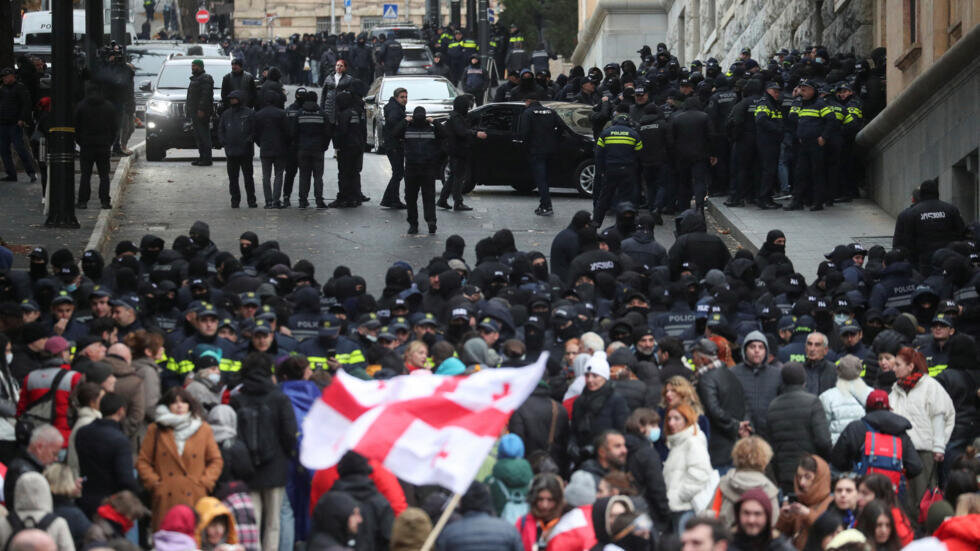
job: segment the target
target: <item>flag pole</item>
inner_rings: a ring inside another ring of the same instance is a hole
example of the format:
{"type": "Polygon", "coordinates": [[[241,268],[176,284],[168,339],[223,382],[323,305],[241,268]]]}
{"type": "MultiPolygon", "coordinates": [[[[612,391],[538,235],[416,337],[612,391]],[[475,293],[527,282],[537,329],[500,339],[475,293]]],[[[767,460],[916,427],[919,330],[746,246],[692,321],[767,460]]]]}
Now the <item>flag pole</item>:
{"type": "Polygon", "coordinates": [[[449,519],[461,500],[462,494],[456,492],[451,498],[436,524],[429,534],[419,551],[431,551],[437,538],[447,523],[449,519]]]}

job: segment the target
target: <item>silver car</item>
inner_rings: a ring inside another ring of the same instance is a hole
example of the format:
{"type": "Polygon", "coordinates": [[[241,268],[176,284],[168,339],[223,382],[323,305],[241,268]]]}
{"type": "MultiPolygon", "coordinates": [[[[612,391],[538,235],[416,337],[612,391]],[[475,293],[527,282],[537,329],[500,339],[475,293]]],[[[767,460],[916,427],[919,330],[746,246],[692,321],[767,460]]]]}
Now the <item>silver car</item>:
{"type": "Polygon", "coordinates": [[[366,104],[367,136],[368,145],[380,152],[383,147],[384,108],[397,88],[406,88],[408,96],[406,113],[411,114],[417,106],[425,107],[428,116],[438,120],[447,118],[452,110],[453,99],[463,94],[447,78],[435,76],[398,76],[381,76],[373,82],[364,100],[366,104]]]}
{"type": "Polygon", "coordinates": [[[407,43],[402,45],[403,58],[397,71],[398,75],[426,75],[434,62],[432,54],[428,46],[424,44],[407,43]]]}

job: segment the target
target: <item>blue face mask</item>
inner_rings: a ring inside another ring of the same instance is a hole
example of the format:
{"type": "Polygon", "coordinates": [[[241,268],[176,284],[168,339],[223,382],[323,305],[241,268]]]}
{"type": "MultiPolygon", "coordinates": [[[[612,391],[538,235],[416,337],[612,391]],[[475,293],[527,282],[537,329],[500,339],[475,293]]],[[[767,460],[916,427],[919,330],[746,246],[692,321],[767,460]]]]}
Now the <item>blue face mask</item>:
{"type": "Polygon", "coordinates": [[[661,429],[658,427],[652,427],[648,433],[648,437],[651,442],[655,442],[659,440],[661,435],[661,429]]]}
{"type": "Polygon", "coordinates": [[[66,286],[66,288],[67,292],[72,293],[74,292],[78,289],[78,285],[73,283],[66,286]]]}
{"type": "Polygon", "coordinates": [[[67,457],[67,450],[65,449],[61,449],[58,454],[57,458],[57,462],[63,463],[66,461],[67,457]]]}

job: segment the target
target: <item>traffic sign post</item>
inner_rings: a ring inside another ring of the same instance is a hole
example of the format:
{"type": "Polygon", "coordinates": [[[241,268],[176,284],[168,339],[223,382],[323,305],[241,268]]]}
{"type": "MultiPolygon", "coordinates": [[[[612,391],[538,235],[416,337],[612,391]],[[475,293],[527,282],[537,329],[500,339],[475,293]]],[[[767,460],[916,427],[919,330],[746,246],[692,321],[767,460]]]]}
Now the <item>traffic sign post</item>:
{"type": "Polygon", "coordinates": [[[196,13],[196,21],[200,24],[207,24],[210,19],[210,14],[208,10],[201,8],[196,13]]]}
{"type": "Polygon", "coordinates": [[[398,20],[398,4],[383,4],[383,13],[382,18],[388,20],[398,20]]]}

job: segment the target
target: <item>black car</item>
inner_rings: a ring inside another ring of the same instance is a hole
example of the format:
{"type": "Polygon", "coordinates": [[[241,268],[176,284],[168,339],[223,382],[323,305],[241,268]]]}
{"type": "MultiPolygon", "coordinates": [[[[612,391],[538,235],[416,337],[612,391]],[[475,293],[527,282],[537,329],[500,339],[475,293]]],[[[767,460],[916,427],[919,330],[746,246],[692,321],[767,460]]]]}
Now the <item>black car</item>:
{"type": "MultiPolygon", "coordinates": [[[[468,118],[472,127],[487,133],[487,140],[473,140],[471,166],[472,181],[467,185],[471,190],[474,185],[509,185],[521,192],[532,192],[536,187],[529,170],[527,153],[524,147],[517,139],[517,126],[519,117],[525,108],[523,102],[488,103],[469,111],[468,118]]],[[[592,110],[590,106],[574,103],[548,101],[541,104],[555,110],[564,124],[558,153],[549,169],[549,188],[574,188],[582,196],[591,197],[595,178],[594,140],[589,119],[592,110]]]]}
{"type": "MultiPolygon", "coordinates": [[[[146,103],[146,156],[149,161],[162,161],[168,149],[196,149],[196,143],[193,134],[185,124],[188,120],[184,110],[193,57],[177,57],[168,60],[164,63],[155,82],[141,85],[141,91],[153,91],[146,103]]],[[[211,127],[213,148],[218,150],[222,147],[217,137],[217,115],[220,111],[220,83],[223,76],[231,71],[231,60],[227,58],[203,58],[205,69],[215,80],[213,118],[211,127]]]]}

